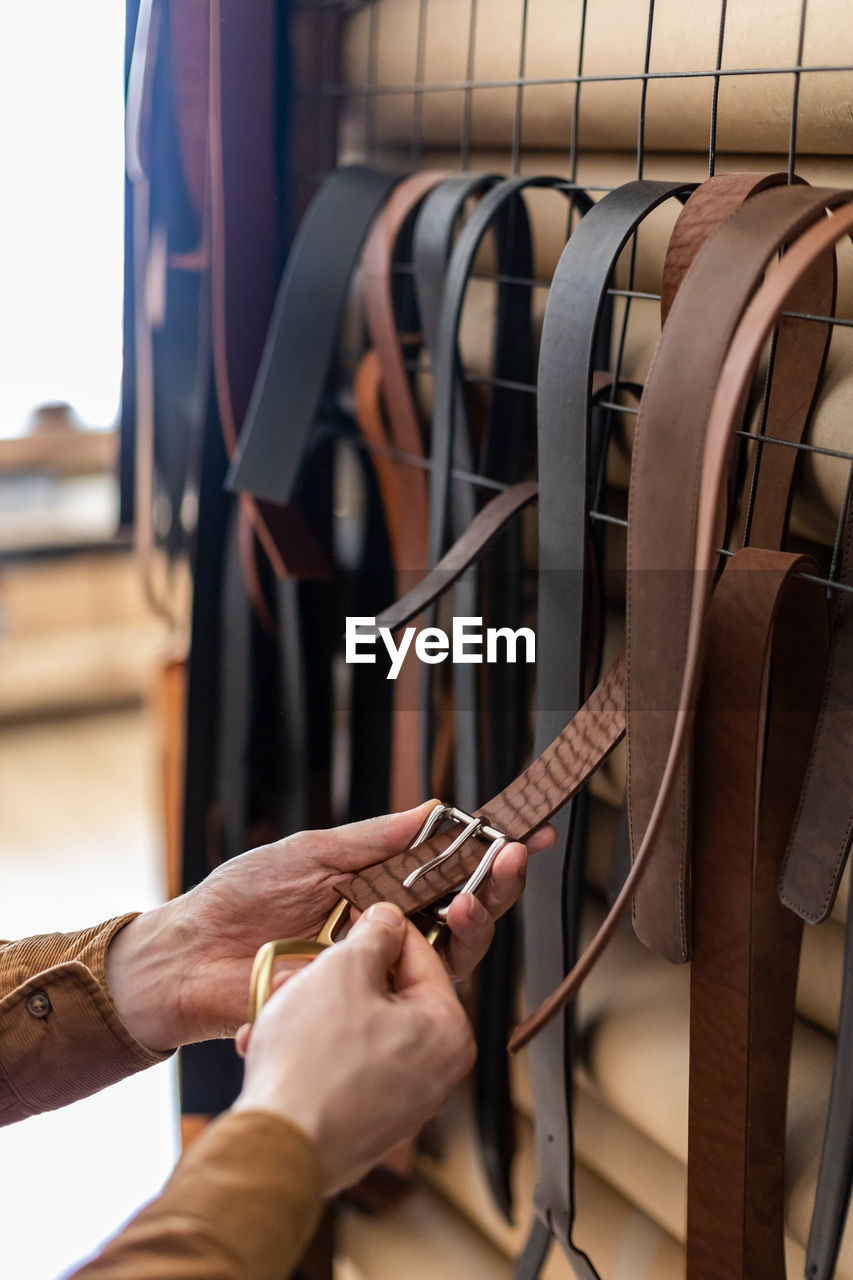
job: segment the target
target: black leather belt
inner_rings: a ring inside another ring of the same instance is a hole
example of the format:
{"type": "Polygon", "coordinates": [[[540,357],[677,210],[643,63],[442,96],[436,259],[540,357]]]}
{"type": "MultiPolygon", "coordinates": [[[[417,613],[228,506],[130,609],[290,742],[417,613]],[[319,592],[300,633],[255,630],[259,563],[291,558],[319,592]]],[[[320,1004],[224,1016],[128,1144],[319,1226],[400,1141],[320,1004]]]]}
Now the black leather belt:
{"type": "Polygon", "coordinates": [[[263,529],[258,531],[279,577],[292,574],[314,577],[321,561],[296,504],[300,474],[311,447],[314,425],[327,381],[346,294],[370,223],[400,177],[356,165],[336,171],[325,181],[306,212],[292,246],[276,300],[267,341],[228,483],[230,488],[248,494],[257,505],[263,529]]]}

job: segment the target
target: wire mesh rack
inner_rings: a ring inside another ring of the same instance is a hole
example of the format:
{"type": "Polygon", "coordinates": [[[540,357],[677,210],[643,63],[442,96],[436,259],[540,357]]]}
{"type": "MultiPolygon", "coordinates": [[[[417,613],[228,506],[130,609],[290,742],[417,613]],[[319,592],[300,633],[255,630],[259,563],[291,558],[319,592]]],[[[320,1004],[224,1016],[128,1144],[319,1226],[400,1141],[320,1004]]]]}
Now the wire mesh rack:
{"type": "MultiPolygon", "coordinates": [[[[655,66],[656,37],[662,9],[671,21],[673,6],[649,0],[642,23],[636,16],[641,6],[629,6],[634,27],[630,69],[603,66],[599,47],[594,71],[588,65],[590,21],[615,12],[611,0],[581,0],[558,7],[549,0],[455,0],[456,24],[463,37],[452,61],[465,69],[456,78],[428,52],[432,22],[448,13],[438,0],[296,0],[292,7],[298,119],[309,124],[311,162],[295,165],[296,203],[302,206],[324,176],[345,156],[420,168],[437,149],[428,116],[431,101],[454,102],[453,112],[445,110],[439,145],[443,168],[449,155],[458,170],[477,168],[479,153],[500,154],[506,174],[535,172],[546,149],[559,162],[567,194],[580,187],[596,198],[628,179],[653,176],[658,153],[649,144],[650,95],[698,81],[706,87],[702,151],[690,145],[685,182],[717,174],[721,159],[744,147],[721,147],[721,102],[729,84],[751,78],[773,86],[773,136],[766,150],[792,183],[800,169],[803,88],[826,76],[848,92],[839,102],[841,117],[853,92],[853,40],[846,61],[809,60],[810,16],[826,19],[834,0],[790,0],[785,31],[767,28],[766,54],[788,54],[766,64],[739,65],[743,41],[729,41],[733,20],[740,31],[745,5],[720,0],[716,14],[704,6],[703,22],[712,24],[713,63],[701,66],[655,66]],[[635,94],[632,148],[599,146],[619,160],[618,181],[581,181],[585,143],[595,103],[588,106],[590,93],[629,84],[635,94]],[[565,91],[565,111],[557,139],[529,141],[525,112],[532,95],[545,89],[565,91]],[[573,48],[575,57],[555,74],[532,74],[530,54],[531,19],[535,8],[539,29],[547,6],[555,44],[573,48]],[[504,22],[510,10],[518,25],[507,24],[501,36],[513,74],[477,75],[486,27],[498,16],[504,22]],[[401,11],[406,12],[410,77],[383,79],[381,50],[397,35],[401,11]],[[476,124],[477,102],[496,93],[503,94],[502,128],[482,146],[476,124]],[[360,23],[360,61],[344,51],[354,22],[360,23]],[[382,104],[394,103],[395,126],[391,140],[383,123],[382,104]],[[446,117],[455,113],[457,127],[449,138],[446,117]]],[[[853,591],[841,578],[845,512],[853,491],[853,450],[807,441],[793,445],[764,432],[774,368],[774,347],[770,344],[751,424],[736,434],[756,450],[785,447],[845,467],[844,482],[833,486],[833,534],[820,556],[826,572],[816,579],[834,594],[853,591]]],[[[614,329],[612,368],[615,384],[621,379],[633,311],[638,304],[659,304],[660,293],[636,287],[638,242],[635,234],[625,252],[624,277],[609,291],[620,307],[614,329]]],[[[484,370],[463,366],[466,381],[535,396],[534,382],[506,381],[484,370]]],[[[484,271],[477,278],[544,291],[549,287],[547,273],[520,278],[484,271]]],[[[853,329],[853,315],[826,316],[793,311],[785,314],[840,330],[853,329]]],[[[490,477],[454,469],[454,477],[488,491],[505,487],[490,477]]],[[[401,464],[429,468],[429,461],[373,444],[401,464]]],[[[626,527],[624,517],[598,508],[591,517],[599,523],[626,527]]],[[[632,416],[637,407],[611,399],[603,406],[610,414],[632,416]]],[[[755,489],[754,474],[742,527],[749,531],[755,489]]],[[[412,374],[430,374],[422,361],[408,361],[412,374]]],[[[750,125],[750,137],[763,142],[760,120],[750,125]]],[[[751,20],[773,19],[774,5],[751,20]]],[[[844,374],[853,381],[853,347],[844,374]]],[[[848,154],[853,153],[853,132],[848,115],[848,154]]],[[[412,272],[411,263],[398,262],[396,272],[412,272]]],[[[809,160],[822,149],[811,140],[809,160]]],[[[845,147],[832,146],[835,157],[843,156],[845,147]]],[[[853,161],[846,179],[853,184],[853,161]]]]}

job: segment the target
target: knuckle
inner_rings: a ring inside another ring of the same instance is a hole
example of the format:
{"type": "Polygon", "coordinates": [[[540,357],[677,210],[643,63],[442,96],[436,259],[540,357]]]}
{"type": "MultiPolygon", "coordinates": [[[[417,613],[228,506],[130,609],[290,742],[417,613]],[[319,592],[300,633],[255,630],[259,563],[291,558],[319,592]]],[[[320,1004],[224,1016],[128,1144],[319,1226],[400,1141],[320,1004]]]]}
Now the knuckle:
{"type": "Polygon", "coordinates": [[[460,1051],[468,1045],[474,1043],[470,1023],[461,1005],[454,999],[452,1003],[447,1009],[444,1019],[444,1039],[449,1053],[453,1054],[460,1051]]]}

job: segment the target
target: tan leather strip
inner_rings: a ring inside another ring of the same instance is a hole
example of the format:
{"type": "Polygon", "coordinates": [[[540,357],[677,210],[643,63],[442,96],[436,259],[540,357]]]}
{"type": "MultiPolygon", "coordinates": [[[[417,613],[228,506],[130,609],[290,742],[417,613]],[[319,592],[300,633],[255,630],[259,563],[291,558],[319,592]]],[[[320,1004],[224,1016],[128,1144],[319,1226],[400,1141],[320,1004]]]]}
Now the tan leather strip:
{"type": "MultiPolygon", "coordinates": [[[[822,214],[827,200],[842,200],[844,195],[799,186],[756,193],[703,245],[674,300],[646,386],[635,433],[629,509],[627,609],[628,706],[628,801],[632,848],[636,857],[655,807],[677,720],[691,711],[680,699],[689,635],[701,638],[701,611],[693,618],[696,598],[708,599],[714,555],[702,558],[704,580],[694,593],[694,552],[699,531],[713,547],[723,533],[724,491],[715,485],[713,510],[706,502],[702,457],[709,408],[731,338],[774,253],[822,214]]],[[[683,762],[678,768],[673,797],[658,833],[653,864],[634,900],[635,931],[650,948],[671,961],[683,962],[690,953],[689,882],[690,848],[690,734],[683,762]]],[[[725,432],[726,455],[718,461],[721,476],[745,408],[745,398],[734,407],[725,432]]],[[[793,360],[777,368],[787,399],[796,399],[799,368],[793,360]]],[[[803,410],[808,413],[815,383],[813,378],[803,410]]]]}
{"type": "MultiPolygon", "coordinates": [[[[420,798],[419,709],[420,682],[418,669],[411,656],[407,655],[394,686],[392,697],[391,725],[390,802],[393,809],[402,810],[415,806],[420,798]]],[[[381,402],[381,373],[377,351],[370,348],[363,357],[357,369],[354,382],[356,417],[361,434],[368,443],[381,446],[389,444],[381,402]]],[[[398,499],[406,484],[400,481],[400,471],[409,468],[399,465],[379,449],[372,456],[393,555],[406,542],[405,514],[398,499]]]]}
{"type": "MultiPolygon", "coordinates": [[[[421,422],[404,362],[402,339],[397,327],[392,290],[392,274],[397,241],[405,225],[427,194],[446,177],[443,172],[418,172],[398,184],[377,217],[366,240],[363,255],[366,319],[372,347],[363,360],[356,384],[356,412],[360,430],[367,441],[388,443],[416,457],[424,456],[421,422]]],[[[376,454],[374,460],[387,522],[399,594],[408,573],[421,572],[427,564],[428,508],[426,472],[410,465],[395,463],[376,454]]],[[[390,795],[392,809],[402,810],[415,806],[421,797],[420,742],[419,725],[420,669],[412,653],[407,654],[393,689],[390,795]]]]}
{"type": "MultiPolygon", "coordinates": [[[[394,190],[378,216],[366,240],[363,254],[366,317],[372,347],[378,361],[381,395],[387,412],[390,442],[400,449],[421,458],[424,454],[422,427],[404,362],[392,297],[392,270],[397,240],[406,222],[427,194],[448,175],[442,172],[423,171],[403,180],[394,190]]],[[[398,571],[423,571],[426,567],[426,545],[428,518],[426,473],[415,467],[398,466],[395,492],[383,496],[397,508],[388,518],[394,533],[392,553],[398,571]]]]}
{"type": "Polygon", "coordinates": [[[695,884],[694,905],[695,949],[691,968],[687,1255],[687,1280],[777,1280],[785,1274],[783,1239],[785,1121],[788,1075],[801,925],[779,902],[775,883],[811,739],[824,671],[828,636],[825,592],[797,574],[817,571],[813,561],[780,552],[745,548],[727,562],[708,611],[708,643],[697,715],[695,884]]]}
{"type": "Polygon", "coordinates": [[[398,496],[397,484],[399,468],[393,459],[381,451],[390,444],[383,417],[381,399],[382,391],[381,372],[378,355],[375,349],[371,348],[362,357],[357,367],[353,384],[356,420],[362,437],[369,445],[378,446],[371,454],[371,461],[377,477],[388,533],[392,548],[399,545],[401,536],[400,526],[402,517],[398,496]]]}

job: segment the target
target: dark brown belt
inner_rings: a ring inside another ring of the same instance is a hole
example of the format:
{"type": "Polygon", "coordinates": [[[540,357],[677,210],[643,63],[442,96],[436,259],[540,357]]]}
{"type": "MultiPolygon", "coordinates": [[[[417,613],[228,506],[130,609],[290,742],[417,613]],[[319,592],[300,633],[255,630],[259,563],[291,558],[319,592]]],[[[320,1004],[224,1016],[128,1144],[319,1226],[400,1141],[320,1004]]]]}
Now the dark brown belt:
{"type": "MultiPolygon", "coordinates": [[[[628,802],[632,847],[636,851],[651,819],[679,718],[691,714],[681,695],[690,633],[700,642],[703,605],[710,592],[715,550],[724,528],[720,502],[703,512],[701,504],[712,490],[703,459],[708,414],[731,337],[772,256],[808,221],[823,213],[823,195],[805,186],[758,192],[703,244],[672,303],[647,382],[635,429],[629,507],[627,579],[628,749],[628,802]],[[712,544],[700,564],[693,556],[701,535],[712,544]],[[693,569],[706,575],[697,592],[693,569]]],[[[656,833],[654,862],[634,898],[635,932],[650,948],[671,961],[684,961],[690,954],[689,875],[690,805],[689,731],[685,725],[685,754],[673,780],[671,799],[656,833]]],[[[791,437],[801,437],[822,367],[827,334],[824,326],[815,326],[816,352],[807,344],[801,358],[785,322],[776,346],[785,350],[778,366],[779,386],[771,400],[790,416],[791,437]]],[[[737,405],[715,465],[720,475],[730,455],[734,431],[740,424],[743,406],[737,405]]],[[[788,494],[772,508],[785,518],[788,494]]],[[[830,265],[827,290],[831,309],[834,274],[830,265]]]]}
{"type": "Polygon", "coordinates": [[[801,922],[778,901],[778,873],[805,767],[823,681],[828,638],[826,599],[821,586],[798,575],[817,572],[817,565],[801,556],[747,547],[726,563],[708,611],[707,646],[697,717],[693,919],[695,946],[690,969],[690,1046],[687,1244],[687,1280],[781,1280],[784,1276],[784,1164],[787,1091],[801,922]]]}

